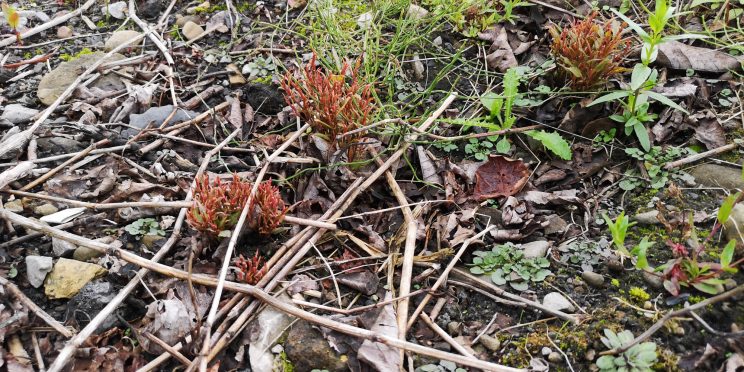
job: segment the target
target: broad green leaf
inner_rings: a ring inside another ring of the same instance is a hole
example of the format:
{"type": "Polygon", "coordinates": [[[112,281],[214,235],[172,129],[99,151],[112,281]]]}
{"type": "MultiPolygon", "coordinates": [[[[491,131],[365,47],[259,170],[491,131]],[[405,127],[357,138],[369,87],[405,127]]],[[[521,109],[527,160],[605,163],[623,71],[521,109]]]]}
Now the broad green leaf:
{"type": "Polygon", "coordinates": [[[539,141],[549,150],[564,160],[570,160],[572,156],[572,152],[569,144],[558,132],[547,132],[543,130],[537,131],[533,130],[525,133],[534,139],[539,141]]]}
{"type": "Polygon", "coordinates": [[[680,34],[678,35],[674,35],[666,36],[661,39],[661,43],[671,41],[685,40],[692,39],[705,39],[710,37],[708,35],[698,34],[680,34]]]}
{"type": "Polygon", "coordinates": [[[647,259],[647,249],[651,247],[655,244],[653,242],[649,242],[646,235],[639,243],[631,252],[632,254],[636,256],[637,260],[635,267],[642,270],[648,268],[649,266],[647,259]]]}
{"type": "Polygon", "coordinates": [[[641,88],[646,81],[647,81],[653,70],[649,67],[642,64],[636,64],[633,69],[631,76],[630,86],[631,90],[635,91],[641,88]]]}
{"type": "Polygon", "coordinates": [[[504,154],[508,153],[511,149],[511,145],[507,138],[503,136],[503,138],[499,140],[496,144],[496,151],[499,153],[504,154]]]}
{"type": "Polygon", "coordinates": [[[699,283],[692,283],[692,286],[698,290],[702,292],[707,293],[713,295],[715,295],[721,292],[722,292],[722,286],[717,286],[702,282],[697,282],[699,283]]]}
{"type": "Polygon", "coordinates": [[[587,107],[602,103],[603,103],[616,100],[627,97],[629,96],[631,92],[627,91],[615,91],[617,92],[612,92],[602,96],[596,99],[590,103],[587,107]]]}
{"type": "Polygon", "coordinates": [[[605,355],[596,360],[596,365],[601,369],[606,369],[611,370],[615,368],[614,361],[615,357],[610,355],[605,355]]]}
{"type": "Polygon", "coordinates": [[[665,96],[659,93],[651,91],[647,91],[643,93],[654,99],[668,106],[685,113],[688,114],[688,111],[683,108],[665,96]]]}
{"type": "Polygon", "coordinates": [[[725,269],[729,267],[732,261],[735,250],[736,244],[736,240],[730,240],[723,250],[720,257],[720,262],[721,266],[725,269]]]}
{"type": "Polygon", "coordinates": [[[717,219],[720,224],[725,224],[729,218],[730,214],[734,207],[737,199],[740,193],[734,194],[729,194],[726,198],[721,205],[717,214],[717,219]]]}
{"type": "Polygon", "coordinates": [[[496,108],[495,106],[497,101],[502,99],[499,95],[493,92],[488,92],[480,97],[480,101],[483,106],[490,112],[488,113],[492,113],[494,112],[496,108]]]}
{"type": "Polygon", "coordinates": [[[642,147],[645,151],[649,151],[651,148],[650,140],[645,126],[641,123],[637,121],[633,128],[636,135],[642,147]]]}

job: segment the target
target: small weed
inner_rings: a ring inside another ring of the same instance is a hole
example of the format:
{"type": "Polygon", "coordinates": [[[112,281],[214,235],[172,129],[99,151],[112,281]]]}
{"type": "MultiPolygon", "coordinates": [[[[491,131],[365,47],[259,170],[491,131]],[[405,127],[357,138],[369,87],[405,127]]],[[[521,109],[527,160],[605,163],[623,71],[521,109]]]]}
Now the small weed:
{"type": "Polygon", "coordinates": [[[272,76],[277,70],[277,66],[274,57],[270,56],[264,57],[258,56],[243,67],[243,73],[249,75],[249,79],[255,79],[272,76]]]}
{"type": "Polygon", "coordinates": [[[477,251],[473,252],[474,258],[470,269],[470,273],[482,275],[490,275],[492,281],[498,285],[504,285],[508,282],[512,288],[522,291],[527,290],[529,282],[541,282],[552,272],[547,268],[551,265],[547,258],[543,257],[531,258],[525,258],[523,251],[511,243],[505,243],[494,247],[491,251],[477,251]]]}
{"type": "Polygon", "coordinates": [[[621,29],[614,28],[612,20],[606,21],[601,26],[595,22],[597,12],[584,19],[575,21],[568,27],[562,29],[557,26],[550,28],[550,33],[553,39],[551,49],[556,58],[557,64],[562,67],[569,79],[571,87],[575,90],[587,90],[605,84],[609,78],[626,70],[620,65],[630,44],[630,39],[621,36],[621,29]]]}
{"type": "Polygon", "coordinates": [[[472,138],[468,140],[468,144],[465,145],[464,150],[466,154],[473,156],[476,160],[483,161],[487,160],[493,149],[495,148],[497,152],[502,153],[508,152],[510,147],[507,141],[505,148],[500,148],[503,142],[499,142],[499,136],[489,136],[484,138],[472,138]]]}
{"type": "MultiPolygon", "coordinates": [[[[644,342],[630,348],[626,351],[619,355],[608,355],[600,357],[596,363],[600,370],[609,372],[611,371],[642,372],[653,371],[652,367],[657,360],[656,345],[654,342],[644,342]]],[[[605,336],[601,338],[602,343],[610,349],[618,349],[630,343],[634,337],[630,331],[625,330],[617,334],[611,330],[605,328],[604,332],[605,336]]]]}
{"type": "MultiPolygon", "coordinates": [[[[579,240],[567,244],[563,244],[558,247],[558,251],[561,252],[560,258],[561,262],[568,263],[574,265],[580,265],[583,270],[593,271],[602,261],[605,258],[609,257],[611,253],[607,247],[603,247],[600,243],[589,241],[577,241],[579,240]]],[[[606,243],[606,239],[602,241],[606,243]]]]}
{"type": "Polygon", "coordinates": [[[630,297],[634,298],[642,302],[646,301],[650,299],[650,295],[643,289],[635,286],[630,288],[628,293],[630,297]]]}
{"type": "Polygon", "coordinates": [[[79,52],[72,55],[66,53],[60,54],[59,58],[64,61],[68,61],[68,62],[76,59],[84,55],[91,54],[94,52],[90,49],[86,47],[87,48],[84,48],[80,51],[79,52]]]}
{"type": "Polygon", "coordinates": [[[663,149],[658,146],[654,146],[648,152],[644,152],[637,148],[627,148],[624,152],[634,158],[642,161],[650,179],[650,182],[643,180],[637,170],[633,169],[626,173],[626,177],[619,183],[619,187],[624,190],[629,191],[639,187],[647,186],[656,190],[664,188],[672,178],[679,178],[683,175],[678,171],[665,169],[665,164],[683,156],[688,152],[685,149],[677,147],[670,147],[663,149]]]}
{"type": "Polygon", "coordinates": [[[263,277],[267,271],[263,257],[259,255],[258,250],[253,257],[249,259],[245,259],[242,255],[235,259],[234,264],[237,269],[236,276],[238,281],[253,285],[257,284],[263,277]]]}
{"type": "Polygon", "coordinates": [[[125,231],[131,235],[139,238],[140,237],[146,235],[154,235],[163,236],[165,235],[165,231],[161,229],[161,228],[157,220],[153,218],[141,218],[130,224],[125,227],[125,231]]]}

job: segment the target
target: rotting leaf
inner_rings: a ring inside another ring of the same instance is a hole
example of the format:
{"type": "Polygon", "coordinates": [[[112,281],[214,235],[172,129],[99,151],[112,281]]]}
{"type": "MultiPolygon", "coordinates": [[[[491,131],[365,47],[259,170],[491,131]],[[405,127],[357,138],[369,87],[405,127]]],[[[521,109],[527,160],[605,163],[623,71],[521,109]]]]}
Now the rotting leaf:
{"type": "Polygon", "coordinates": [[[506,29],[501,26],[495,26],[495,27],[479,34],[481,40],[493,42],[488,51],[490,53],[485,57],[489,67],[493,68],[501,72],[506,72],[509,68],[518,66],[518,62],[509,43],[506,29]]]}
{"type": "MultiPolygon", "coordinates": [[[[359,349],[358,355],[358,359],[368,363],[379,371],[395,371],[400,369],[402,361],[398,350],[383,343],[365,340],[359,349]]],[[[370,330],[378,334],[382,334],[392,337],[397,337],[398,330],[395,313],[392,304],[388,304],[382,309],[370,330]]],[[[385,296],[386,302],[392,298],[390,292],[387,292],[385,296]]]]}
{"type": "Polygon", "coordinates": [[[479,167],[475,174],[475,188],[473,197],[480,201],[501,196],[512,196],[519,192],[527,182],[529,178],[529,171],[526,165],[520,160],[515,160],[507,158],[503,156],[491,156],[487,162],[479,167]]]}
{"type": "Polygon", "coordinates": [[[670,41],[660,45],[658,57],[657,61],[662,65],[674,69],[683,70],[692,69],[696,71],[721,73],[737,69],[741,66],[742,60],[723,52],[712,49],[690,46],[677,41],[670,41]]]}

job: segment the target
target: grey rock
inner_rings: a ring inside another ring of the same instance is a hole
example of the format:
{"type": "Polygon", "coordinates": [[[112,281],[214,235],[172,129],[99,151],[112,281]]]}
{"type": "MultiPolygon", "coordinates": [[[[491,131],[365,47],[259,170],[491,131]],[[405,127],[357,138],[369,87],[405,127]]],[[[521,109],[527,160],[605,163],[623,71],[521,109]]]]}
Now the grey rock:
{"type": "Polygon", "coordinates": [[[522,250],[523,248],[525,258],[535,258],[544,257],[547,253],[550,244],[548,241],[540,240],[538,241],[530,242],[522,245],[522,250]]]}
{"type": "MultiPolygon", "coordinates": [[[[260,312],[244,333],[245,337],[250,340],[248,352],[251,367],[253,372],[273,372],[273,362],[274,358],[272,346],[282,335],[295,318],[291,317],[284,313],[272,307],[267,307],[260,312]]],[[[280,297],[283,301],[291,303],[291,299],[285,295],[280,297]]]]}
{"type": "Polygon", "coordinates": [[[192,40],[196,38],[204,32],[203,28],[194,22],[188,20],[183,26],[181,30],[182,34],[189,40],[192,40]]]}
{"type": "Polygon", "coordinates": [[[15,200],[7,202],[4,204],[4,208],[9,211],[16,213],[24,212],[23,211],[24,209],[22,201],[19,199],[15,199],[15,200]]]}
{"type": "Polygon", "coordinates": [[[550,292],[544,297],[543,301],[543,305],[549,309],[556,311],[564,311],[570,313],[574,312],[575,308],[572,303],[559,292],[550,292]]]}
{"type": "Polygon", "coordinates": [[[419,19],[421,19],[425,17],[429,14],[428,10],[420,6],[411,3],[407,11],[407,17],[418,20],[419,19]]]}
{"type": "MultiPolygon", "coordinates": [[[[105,280],[96,280],[88,283],[71,299],[67,306],[66,319],[75,319],[79,326],[83,327],[105,307],[115,297],[117,292],[115,287],[109,282],[105,280]]],[[[98,333],[104,332],[113,327],[118,323],[118,319],[114,314],[110,314],[101,324],[96,331],[98,333]]]]}
{"type": "Polygon", "coordinates": [[[186,23],[191,22],[195,22],[193,23],[199,22],[199,18],[198,16],[188,15],[184,16],[180,14],[176,15],[176,25],[180,27],[183,27],[186,23]]]}
{"type": "Polygon", "coordinates": [[[543,232],[547,235],[555,234],[559,234],[565,232],[567,227],[568,227],[568,223],[564,219],[557,215],[552,216],[548,217],[548,225],[543,232]]]}
{"type": "Polygon", "coordinates": [[[663,279],[658,275],[656,275],[650,272],[644,271],[643,272],[642,277],[645,282],[655,289],[659,289],[663,288],[663,279]]]}
{"type": "Polygon", "coordinates": [[[13,124],[18,124],[28,122],[35,115],[39,113],[39,110],[28,108],[22,105],[18,104],[10,104],[5,106],[5,108],[0,118],[8,121],[13,124]]]}
{"type": "Polygon", "coordinates": [[[103,256],[103,253],[93,249],[83,246],[79,246],[81,247],[77,247],[73,253],[73,258],[76,260],[85,262],[90,260],[96,258],[103,256]]]}
{"type": "MultiPolygon", "coordinates": [[[[126,43],[135,38],[140,36],[141,33],[136,31],[130,30],[124,30],[120,31],[115,31],[106,41],[104,45],[104,51],[110,51],[126,43]]],[[[135,48],[142,44],[134,43],[129,46],[131,48],[135,48]]]]}
{"type": "Polygon", "coordinates": [[[52,214],[57,212],[58,208],[51,204],[47,203],[41,205],[34,208],[34,213],[37,215],[44,216],[52,214]]]}
{"type": "Polygon", "coordinates": [[[650,210],[652,211],[643,212],[636,215],[632,219],[639,223],[637,224],[644,225],[650,225],[661,224],[657,218],[659,212],[656,210],[650,210]]]}
{"type": "Polygon", "coordinates": [[[596,288],[600,288],[603,287],[604,283],[604,276],[600,274],[585,270],[585,271],[582,272],[582,279],[589,285],[596,288]]]}
{"type": "Polygon", "coordinates": [[[553,352],[551,348],[546,346],[545,346],[541,348],[541,354],[544,356],[546,356],[553,352]]]}
{"type": "Polygon", "coordinates": [[[497,338],[489,336],[484,334],[479,339],[479,343],[484,346],[484,347],[490,351],[495,352],[499,351],[501,346],[500,342],[497,338]]]}
{"type": "Polygon", "coordinates": [[[741,169],[714,164],[704,164],[694,168],[689,172],[695,179],[699,183],[705,186],[712,187],[722,187],[734,192],[738,190],[744,190],[744,181],[741,176],[741,169]]]}
{"type": "Polygon", "coordinates": [[[562,355],[560,353],[556,352],[551,352],[548,356],[547,358],[549,362],[554,363],[559,363],[563,361],[562,355]]]}
{"type": "MultiPolygon", "coordinates": [[[[42,77],[37,90],[37,95],[44,105],[51,105],[80,75],[85,70],[106,55],[102,52],[94,52],[94,53],[82,55],[75,59],[70,61],[60,63],[56,68],[42,77]]],[[[99,88],[103,90],[116,90],[125,88],[121,78],[113,74],[107,74],[97,79],[91,86],[99,88]]],[[[127,58],[120,54],[114,54],[106,60],[107,62],[116,61],[127,58]]]]}
{"type": "Polygon", "coordinates": [[[118,1],[120,2],[116,2],[108,4],[108,7],[102,7],[101,10],[103,15],[106,16],[110,15],[112,17],[118,19],[123,19],[127,17],[128,6],[126,2],[122,1],[118,1]]]}
{"type": "Polygon", "coordinates": [[[57,36],[59,39],[63,39],[71,37],[73,34],[73,29],[67,26],[62,26],[57,29],[57,36]]]}
{"type": "Polygon", "coordinates": [[[319,331],[306,321],[300,320],[293,325],[288,333],[284,346],[288,359],[294,364],[296,372],[309,372],[314,369],[325,369],[331,372],[338,372],[348,370],[345,359],[330,346],[328,342],[319,331]]]}
{"type": "Polygon", "coordinates": [[[729,218],[724,225],[724,230],[726,237],[727,241],[733,240],[737,240],[739,245],[744,244],[744,205],[738,203],[733,208],[729,218]]]}
{"type": "Polygon", "coordinates": [[[447,328],[450,335],[454,336],[455,335],[459,335],[460,333],[461,328],[462,324],[460,322],[452,321],[447,324],[447,328]]]}
{"type": "MultiPolygon", "coordinates": [[[[146,128],[151,122],[155,127],[159,127],[171,113],[173,110],[173,105],[164,105],[166,106],[152,107],[141,114],[129,114],[129,122],[130,126],[140,129],[146,128]]],[[[178,109],[169,122],[170,124],[174,124],[189,120],[197,116],[199,114],[189,110],[178,109]]],[[[127,136],[136,134],[138,131],[134,129],[127,129],[122,133],[127,136]]]]}
{"type": "Polygon", "coordinates": [[[55,136],[55,137],[38,138],[37,141],[39,151],[45,154],[51,154],[70,153],[82,150],[84,147],[80,142],[69,138],[55,136]]]}
{"type": "Polygon", "coordinates": [[[595,359],[596,355],[596,351],[593,349],[589,349],[585,354],[584,358],[588,361],[592,361],[595,359]]]}
{"type": "Polygon", "coordinates": [[[25,260],[26,266],[27,279],[33,287],[38,288],[42,285],[48,273],[52,271],[53,265],[53,261],[52,257],[40,256],[26,256],[25,260]]]}
{"type": "Polygon", "coordinates": [[[77,246],[74,244],[64,240],[58,238],[52,237],[52,249],[55,257],[60,257],[67,256],[76,250],[77,246]]]}

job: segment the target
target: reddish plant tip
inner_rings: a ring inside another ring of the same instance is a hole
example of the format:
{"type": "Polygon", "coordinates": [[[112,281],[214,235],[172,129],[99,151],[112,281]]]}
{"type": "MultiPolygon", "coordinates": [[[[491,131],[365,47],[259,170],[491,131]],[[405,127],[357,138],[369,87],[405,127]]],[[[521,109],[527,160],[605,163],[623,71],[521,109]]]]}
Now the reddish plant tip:
{"type": "Polygon", "coordinates": [[[614,30],[611,19],[600,25],[594,22],[597,15],[596,11],[584,20],[575,21],[569,26],[562,29],[556,26],[551,27],[549,31],[553,39],[551,49],[558,65],[561,66],[569,80],[571,87],[576,90],[586,90],[605,83],[611,77],[626,70],[620,66],[625,53],[630,45],[630,40],[621,36],[622,26],[614,30]]]}
{"type": "Polygon", "coordinates": [[[312,58],[302,70],[300,78],[295,78],[289,70],[285,75],[281,83],[286,103],[290,106],[295,115],[311,125],[314,131],[325,136],[335,149],[346,149],[349,160],[353,161],[358,150],[356,144],[365,134],[365,130],[346,135],[350,132],[364,127],[368,124],[373,108],[372,85],[360,83],[358,73],[362,61],[358,59],[353,68],[345,62],[338,74],[328,73],[316,65],[316,54],[312,58]],[[347,73],[351,76],[347,79],[347,73]]]}
{"type": "Polygon", "coordinates": [[[241,255],[235,259],[234,264],[238,270],[236,274],[237,280],[251,285],[255,285],[262,279],[266,272],[266,268],[263,257],[261,257],[257,251],[252,258],[246,259],[241,255]]]}
{"type": "MultiPolygon", "coordinates": [[[[194,190],[194,205],[187,214],[187,221],[192,228],[215,238],[223,236],[235,227],[242,211],[249,198],[253,185],[234,174],[231,182],[225,182],[217,178],[211,183],[208,176],[204,176],[196,180],[196,186],[194,190]]],[[[278,188],[272,185],[270,180],[259,184],[255,195],[250,205],[247,225],[254,228],[262,235],[268,235],[281,224],[287,209],[278,188]]]]}

